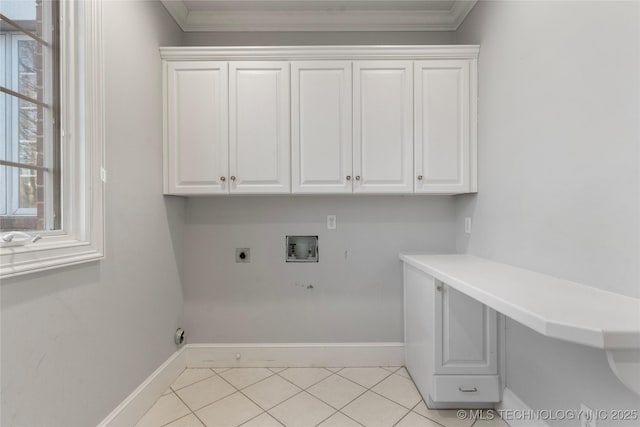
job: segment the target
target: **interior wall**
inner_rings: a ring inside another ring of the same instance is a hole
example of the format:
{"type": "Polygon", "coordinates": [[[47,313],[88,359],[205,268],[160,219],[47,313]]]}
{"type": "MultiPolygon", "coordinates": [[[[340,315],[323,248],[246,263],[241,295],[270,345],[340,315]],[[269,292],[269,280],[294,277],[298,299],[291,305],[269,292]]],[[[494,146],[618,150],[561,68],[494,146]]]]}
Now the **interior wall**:
{"type": "MultiPolygon", "coordinates": [[[[640,43],[640,5],[636,2],[540,2],[479,1],[457,32],[457,43],[481,44],[479,64],[479,194],[457,197],[457,251],[474,254],[626,295],[640,297],[640,166],[639,157],[640,43]],[[473,217],[473,234],[462,234],[464,217],[473,217]]],[[[609,370],[604,351],[546,338],[510,320],[507,327],[507,386],[534,409],[577,409],[582,402],[594,409],[640,409],[640,398],[626,389],[609,370]]],[[[598,426],[626,424],[600,420],[598,426]]],[[[563,423],[551,420],[551,426],[563,423]]]]}
{"type": "Polygon", "coordinates": [[[203,46],[260,46],[281,45],[285,46],[306,45],[396,45],[406,44],[410,45],[423,44],[452,44],[455,40],[455,32],[448,31],[436,32],[363,32],[356,31],[352,32],[188,32],[184,33],[183,40],[184,45],[203,46]]]}
{"type": "MultiPolygon", "coordinates": [[[[428,197],[372,196],[243,196],[235,197],[189,198],[186,207],[185,242],[185,324],[190,342],[403,342],[402,297],[402,272],[397,253],[407,250],[454,251],[454,198],[447,196],[428,197]],[[320,263],[313,265],[285,264],[285,236],[289,234],[319,235],[320,263]],[[251,247],[251,264],[235,264],[235,248],[251,247]],[[327,214],[338,214],[338,230],[326,230],[327,214]]],[[[253,33],[185,33],[182,41],[186,45],[228,45],[449,44],[455,40],[452,32],[339,32],[329,33],[307,32],[253,33]]]]}
{"type": "Polygon", "coordinates": [[[402,270],[398,255],[401,251],[453,251],[455,238],[454,225],[454,199],[447,196],[355,196],[249,196],[189,198],[186,207],[185,236],[185,325],[191,342],[275,343],[280,342],[403,342],[403,307],[402,270]],[[285,235],[318,235],[319,263],[285,263],[285,235]],[[251,248],[251,263],[235,263],[235,248],[251,248]],[[325,217],[329,214],[337,214],[337,230],[327,230],[325,217]]]}
{"type": "Polygon", "coordinates": [[[159,2],[135,1],[104,1],[104,24],[106,99],[106,166],[108,173],[106,188],[106,260],[4,280],[1,285],[2,395],[1,426],[51,426],[78,427],[95,426],[150,374],[176,350],[172,339],[182,311],[182,291],[179,277],[184,206],[182,199],[166,199],[162,196],[161,69],[157,46],[179,44],[181,33],[159,2]]]}

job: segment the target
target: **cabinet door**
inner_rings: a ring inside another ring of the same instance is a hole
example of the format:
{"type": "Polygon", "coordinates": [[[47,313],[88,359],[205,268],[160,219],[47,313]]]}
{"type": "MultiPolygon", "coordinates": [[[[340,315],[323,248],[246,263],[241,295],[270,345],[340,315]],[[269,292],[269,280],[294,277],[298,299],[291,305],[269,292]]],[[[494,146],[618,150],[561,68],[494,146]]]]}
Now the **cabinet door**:
{"type": "Polygon", "coordinates": [[[496,312],[477,301],[436,280],[437,291],[435,298],[435,373],[460,375],[473,374],[497,374],[497,317],[496,312]]]}
{"type": "Polygon", "coordinates": [[[304,61],[292,63],[292,91],[291,95],[292,115],[292,184],[294,193],[348,193],[352,191],[352,150],[351,63],[344,61],[304,61]]]}
{"type": "Polygon", "coordinates": [[[354,192],[387,193],[409,193],[413,191],[413,66],[411,61],[356,61],[354,68],[354,192]]]}
{"type": "Polygon", "coordinates": [[[230,62],[230,177],[231,193],[290,193],[289,84],[289,62],[265,62],[230,62]]]}
{"type": "Polygon", "coordinates": [[[470,62],[463,60],[427,60],[415,62],[415,192],[420,193],[461,193],[470,192],[470,62]]]}
{"type": "Polygon", "coordinates": [[[164,131],[165,145],[165,194],[204,194],[225,193],[229,190],[224,180],[228,175],[228,74],[226,62],[199,61],[187,61],[183,62],[167,62],[165,66],[165,127],[164,131]]]}
{"type": "Polygon", "coordinates": [[[433,368],[434,363],[435,327],[434,315],[435,311],[435,279],[404,263],[404,298],[405,332],[405,365],[422,396],[426,400],[431,393],[434,373],[433,368]]]}

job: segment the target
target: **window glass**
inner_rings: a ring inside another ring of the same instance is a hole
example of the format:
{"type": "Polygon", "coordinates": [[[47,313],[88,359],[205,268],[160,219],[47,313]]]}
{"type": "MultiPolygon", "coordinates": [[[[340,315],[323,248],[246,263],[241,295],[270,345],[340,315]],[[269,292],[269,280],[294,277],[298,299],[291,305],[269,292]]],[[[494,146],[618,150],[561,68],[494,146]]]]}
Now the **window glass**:
{"type": "Polygon", "coordinates": [[[41,0],[2,0],[0,4],[0,119],[0,135],[3,141],[0,145],[0,230],[54,230],[59,228],[60,220],[59,206],[60,184],[59,145],[60,137],[55,130],[59,119],[59,72],[57,68],[59,51],[57,38],[58,6],[57,1],[41,0]]]}

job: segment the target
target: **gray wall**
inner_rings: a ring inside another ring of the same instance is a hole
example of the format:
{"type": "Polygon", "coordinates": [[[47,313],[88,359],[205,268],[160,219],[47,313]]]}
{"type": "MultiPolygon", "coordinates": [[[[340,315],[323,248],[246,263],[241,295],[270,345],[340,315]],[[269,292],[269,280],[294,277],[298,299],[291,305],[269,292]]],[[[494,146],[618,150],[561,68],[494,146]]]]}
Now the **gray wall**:
{"type": "Polygon", "coordinates": [[[240,196],[236,197],[192,198],[187,201],[185,233],[185,323],[191,342],[399,342],[403,340],[402,299],[402,272],[398,252],[411,250],[454,251],[454,201],[452,197],[375,196],[240,196]],[[320,262],[316,264],[285,264],[285,235],[319,235],[320,262]],[[251,264],[235,264],[235,248],[251,247],[251,264]],[[327,214],[337,214],[337,230],[326,230],[327,214]]]}
{"type": "Polygon", "coordinates": [[[106,160],[109,181],[106,187],[107,257],[104,261],[6,280],[0,286],[2,309],[1,318],[2,426],[88,427],[98,423],[174,351],[173,335],[182,311],[182,292],[179,275],[184,206],[181,199],[164,199],[162,195],[161,126],[161,70],[157,46],[179,43],[181,34],[159,2],[131,2],[105,1],[104,7],[105,72],[106,80],[106,160]]]}
{"type": "MultiPolygon", "coordinates": [[[[184,324],[191,342],[362,342],[385,341],[398,342],[403,340],[402,299],[402,276],[398,253],[405,250],[454,251],[454,201],[452,197],[299,196],[263,197],[236,197],[190,198],[186,205],[184,285],[185,289],[184,324]],[[293,265],[284,263],[285,239],[286,234],[320,235],[320,263],[313,265],[293,265]],[[235,248],[251,247],[253,261],[249,264],[235,264],[235,248]],[[327,214],[338,214],[338,230],[326,230],[327,214]],[[311,283],[314,289],[305,289],[311,283]]],[[[342,33],[184,33],[184,45],[265,45],[348,44],[450,44],[455,40],[452,32],[342,33]]]]}
{"type": "Polygon", "coordinates": [[[295,45],[394,45],[407,44],[411,45],[420,44],[453,44],[455,40],[455,32],[313,32],[219,32],[215,33],[201,32],[186,32],[183,38],[184,45],[239,46],[295,45]]]}
{"type": "MultiPolygon", "coordinates": [[[[482,256],[630,296],[640,297],[639,125],[640,73],[640,11],[638,2],[506,2],[480,1],[457,32],[457,43],[481,43],[479,70],[479,194],[457,197],[457,250],[482,256]],[[473,217],[473,235],[460,233],[466,216],[473,217]]],[[[577,408],[582,401],[593,409],[640,408],[640,400],[619,382],[608,368],[605,352],[546,338],[514,322],[507,322],[507,386],[534,409],[577,408]]],[[[599,421],[598,426],[613,424],[599,421]]]]}

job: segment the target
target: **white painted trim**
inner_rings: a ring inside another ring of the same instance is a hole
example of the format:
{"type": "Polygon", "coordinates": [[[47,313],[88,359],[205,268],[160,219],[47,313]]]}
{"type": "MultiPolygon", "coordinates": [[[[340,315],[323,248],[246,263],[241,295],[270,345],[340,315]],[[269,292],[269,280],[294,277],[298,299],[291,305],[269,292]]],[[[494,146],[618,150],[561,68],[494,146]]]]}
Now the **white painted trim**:
{"type": "Polygon", "coordinates": [[[99,427],[111,427],[132,426],[136,424],[175,380],[186,367],[185,348],[181,348],[172,355],[159,367],[141,384],[119,405],[97,426],[99,427]]]}
{"type": "Polygon", "coordinates": [[[102,0],[94,0],[82,2],[61,2],[61,96],[68,101],[61,106],[62,149],[61,160],[63,165],[61,181],[62,189],[62,230],[40,232],[42,239],[38,243],[0,249],[0,277],[4,278],[102,259],[105,252],[104,233],[104,184],[101,179],[101,171],[104,167],[104,92],[102,14],[102,0]]]}
{"type": "Polygon", "coordinates": [[[161,59],[168,60],[190,61],[213,60],[222,61],[229,60],[268,60],[272,61],[283,60],[373,60],[388,59],[409,60],[432,59],[477,59],[479,52],[479,45],[410,45],[388,46],[263,46],[241,47],[236,46],[228,47],[160,47],[161,59]]]}
{"type": "Polygon", "coordinates": [[[523,415],[535,413],[531,408],[516,395],[513,391],[506,387],[503,391],[502,401],[496,405],[496,411],[503,417],[510,427],[549,427],[545,421],[540,419],[517,419],[520,418],[525,418],[523,415]]]}
{"type": "Polygon", "coordinates": [[[219,367],[311,367],[315,366],[332,367],[383,366],[404,366],[404,343],[286,343],[284,344],[187,344],[186,349],[186,365],[190,368],[219,367]],[[236,354],[241,356],[238,360],[236,354]]]}
{"type": "MultiPolygon", "coordinates": [[[[477,0],[459,0],[454,2],[449,10],[432,10],[416,9],[402,10],[393,7],[393,2],[378,2],[382,4],[375,10],[356,9],[352,1],[344,1],[344,7],[309,10],[295,10],[295,3],[285,9],[275,6],[270,9],[263,6],[258,10],[241,10],[241,2],[234,2],[238,4],[236,10],[227,6],[210,10],[191,10],[180,0],[162,0],[169,13],[184,31],[210,31],[214,32],[233,31],[455,31],[464,20],[475,4],[477,0]]],[[[262,2],[268,6],[268,1],[262,2]]],[[[215,0],[211,2],[215,5],[215,0]]]]}

